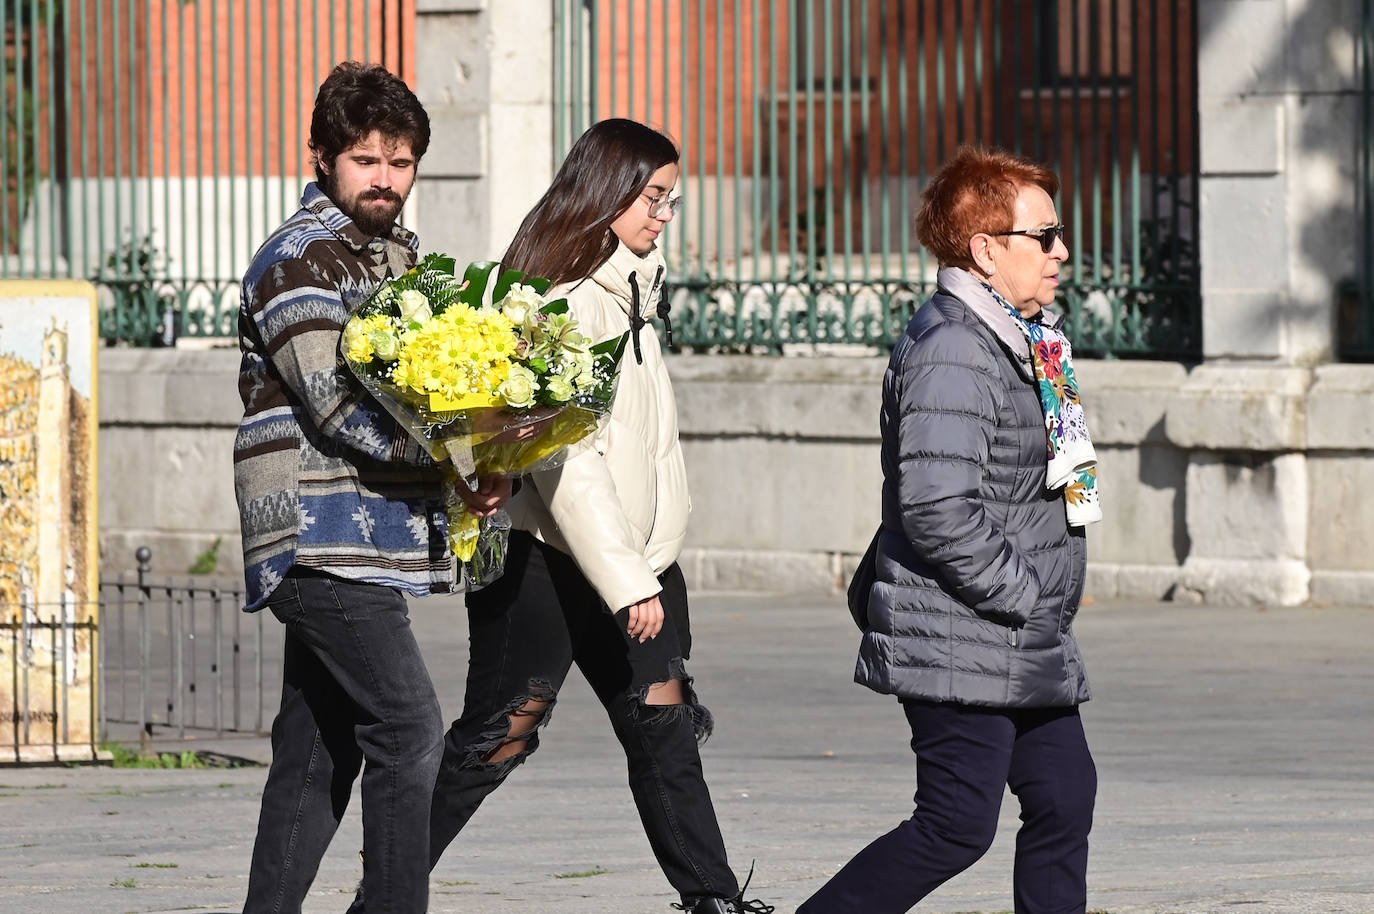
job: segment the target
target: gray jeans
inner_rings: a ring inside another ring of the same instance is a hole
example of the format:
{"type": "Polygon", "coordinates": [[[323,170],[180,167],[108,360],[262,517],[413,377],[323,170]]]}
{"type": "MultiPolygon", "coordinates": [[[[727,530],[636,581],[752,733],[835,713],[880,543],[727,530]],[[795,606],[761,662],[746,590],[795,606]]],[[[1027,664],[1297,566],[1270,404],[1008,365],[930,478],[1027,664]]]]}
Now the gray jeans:
{"type": "Polygon", "coordinates": [[[353,782],[362,770],[363,838],[363,886],[374,914],[422,914],[427,908],[429,862],[428,825],[432,791],[442,753],[443,723],[437,697],[409,623],[407,604],[399,592],[384,586],[347,581],[297,568],[274,591],[266,605],[286,627],[282,703],[272,728],[273,759],[263,795],[244,914],[298,914],[327,847],[347,806],[353,782]]]}

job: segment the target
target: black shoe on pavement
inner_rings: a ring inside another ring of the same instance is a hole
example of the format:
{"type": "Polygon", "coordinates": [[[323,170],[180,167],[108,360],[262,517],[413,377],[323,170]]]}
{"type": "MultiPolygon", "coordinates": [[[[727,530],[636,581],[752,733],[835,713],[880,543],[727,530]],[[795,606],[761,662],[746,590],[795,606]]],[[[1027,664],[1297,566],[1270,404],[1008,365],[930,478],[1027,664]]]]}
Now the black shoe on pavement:
{"type": "Polygon", "coordinates": [[[701,899],[689,907],[673,906],[691,914],[772,914],[774,907],[758,900],[746,900],[740,897],[730,899],[710,898],[701,899]]]}
{"type": "Polygon", "coordinates": [[[752,878],[754,867],[752,862],[750,870],[738,894],[731,898],[723,898],[711,897],[700,899],[689,906],[674,904],[670,906],[689,914],[773,914],[775,907],[756,899],[748,900],[742,898],[752,878]]]}

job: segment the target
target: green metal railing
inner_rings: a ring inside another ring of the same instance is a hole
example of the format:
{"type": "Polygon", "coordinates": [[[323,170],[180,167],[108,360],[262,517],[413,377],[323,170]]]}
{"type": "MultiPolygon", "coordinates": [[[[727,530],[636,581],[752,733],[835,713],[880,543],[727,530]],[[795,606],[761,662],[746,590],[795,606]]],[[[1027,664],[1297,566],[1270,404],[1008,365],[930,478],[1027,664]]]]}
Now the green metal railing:
{"type": "Polygon", "coordinates": [[[779,351],[791,344],[844,343],[887,345],[899,335],[913,310],[932,290],[936,266],[915,241],[911,218],[928,177],[963,142],[996,144],[1023,152],[1054,167],[1065,183],[1057,205],[1071,230],[1062,299],[1070,313],[1079,350],[1102,355],[1196,359],[1201,350],[1196,240],[1196,25],[1188,0],[555,0],[555,154],[557,159],[588,124],[608,116],[629,116],[664,129],[681,145],[683,206],[667,236],[677,339],[690,346],[779,351]]]}
{"type": "Polygon", "coordinates": [[[0,0],[0,176],[0,278],[88,278],[101,285],[103,337],[145,345],[170,342],[179,336],[233,336],[240,278],[258,244],[297,206],[303,184],[313,176],[305,140],[315,89],[336,61],[351,58],[381,62],[408,79],[412,76],[414,0],[0,0]]]}
{"type": "Polygon", "coordinates": [[[1356,277],[1341,284],[1338,297],[1337,326],[1337,346],[1340,357],[1349,361],[1374,361],[1374,0],[1361,0],[1361,29],[1357,51],[1360,92],[1360,131],[1356,152],[1357,174],[1355,184],[1356,211],[1363,243],[1356,277]]]}

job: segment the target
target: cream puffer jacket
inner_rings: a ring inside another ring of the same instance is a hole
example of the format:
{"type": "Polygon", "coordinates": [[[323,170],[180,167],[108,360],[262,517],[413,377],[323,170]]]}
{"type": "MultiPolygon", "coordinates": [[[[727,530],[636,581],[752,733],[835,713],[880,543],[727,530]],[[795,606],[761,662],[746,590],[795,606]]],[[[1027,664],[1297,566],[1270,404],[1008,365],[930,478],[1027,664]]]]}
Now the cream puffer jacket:
{"type": "MultiPolygon", "coordinates": [[[[690,507],[683,457],[679,442],[675,399],[654,325],[646,324],[639,330],[640,363],[632,341],[626,343],[612,414],[591,443],[558,468],[535,474],[507,506],[514,525],[569,555],[612,611],[656,595],[661,589],[657,577],[677,560],[683,546],[690,507]]],[[[551,289],[548,298],[566,296],[580,330],[596,342],[630,331],[632,302],[631,276],[638,289],[641,315],[653,317],[660,290],[663,260],[657,248],[640,257],[621,243],[612,257],[587,279],[551,289]]]]}

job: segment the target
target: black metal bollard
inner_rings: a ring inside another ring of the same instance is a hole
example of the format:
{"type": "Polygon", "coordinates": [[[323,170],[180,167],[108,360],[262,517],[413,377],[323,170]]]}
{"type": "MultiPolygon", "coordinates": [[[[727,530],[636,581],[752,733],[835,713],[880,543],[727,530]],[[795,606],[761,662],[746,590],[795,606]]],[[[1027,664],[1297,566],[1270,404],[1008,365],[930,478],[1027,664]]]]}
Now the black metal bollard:
{"type": "Polygon", "coordinates": [[[147,611],[151,593],[148,577],[151,572],[152,550],[145,545],[137,548],[135,555],[138,565],[138,603],[140,642],[140,705],[139,710],[141,727],[140,732],[140,755],[147,756],[152,754],[152,725],[148,712],[148,672],[150,660],[150,649],[147,611]]]}

